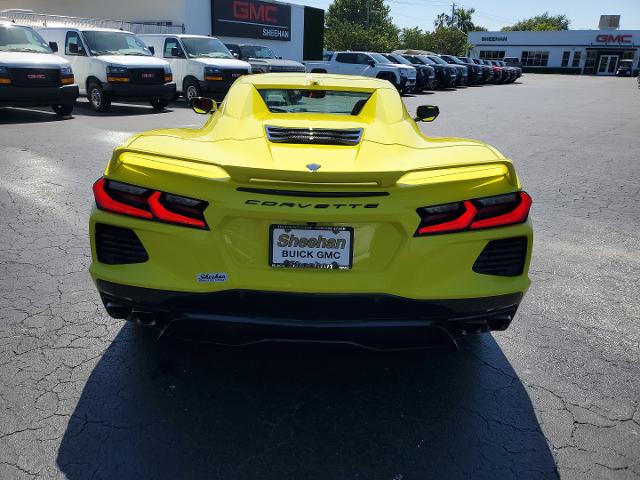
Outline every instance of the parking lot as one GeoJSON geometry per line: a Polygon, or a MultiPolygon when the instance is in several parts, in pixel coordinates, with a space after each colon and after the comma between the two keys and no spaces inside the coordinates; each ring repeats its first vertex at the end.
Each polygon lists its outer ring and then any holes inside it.
{"type": "Polygon", "coordinates": [[[387,479],[400,480],[435,478],[629,479],[640,477],[640,146],[640,93],[635,78],[607,78],[527,74],[514,84],[464,88],[404,97],[410,113],[420,104],[437,104],[442,114],[433,124],[420,124],[426,135],[467,137],[485,140],[514,160],[523,184],[534,200],[535,244],[531,270],[532,286],[509,330],[463,340],[459,350],[446,347],[418,353],[378,354],[348,348],[273,346],[247,349],[229,349],[143,336],[133,325],[107,316],[89,277],[88,215],[92,204],[91,185],[101,174],[113,148],[136,131],[166,127],[197,127],[205,121],[179,101],[161,114],[144,105],[117,105],[107,114],[93,113],[82,98],[71,119],[61,120],[47,110],[0,109],[0,225],[0,479],[41,478],[387,479]]]}

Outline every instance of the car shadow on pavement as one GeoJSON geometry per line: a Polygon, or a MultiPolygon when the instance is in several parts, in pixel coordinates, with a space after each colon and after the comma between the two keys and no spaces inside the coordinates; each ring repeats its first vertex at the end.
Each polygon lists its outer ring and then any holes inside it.
{"type": "Polygon", "coordinates": [[[352,348],[274,345],[257,348],[225,349],[174,340],[156,341],[127,323],[107,349],[89,377],[62,440],[56,463],[67,479],[101,478],[234,479],[336,479],[501,478],[558,478],[554,461],[525,389],[491,335],[464,340],[460,351],[444,348],[415,353],[376,354],[352,348]]]}
{"type": "Polygon", "coordinates": [[[142,115],[153,115],[169,113],[171,111],[170,106],[163,110],[154,110],[150,105],[141,103],[140,104],[126,103],[113,103],[108,112],[97,112],[92,110],[88,102],[79,100],[76,104],[73,113],[74,116],[91,116],[98,117],[102,116],[111,117],[123,116],[142,115]]]}
{"type": "Polygon", "coordinates": [[[62,121],[73,119],[69,116],[63,117],[58,116],[50,109],[45,110],[21,108],[0,108],[0,124],[19,124],[38,123],[62,121]]]}

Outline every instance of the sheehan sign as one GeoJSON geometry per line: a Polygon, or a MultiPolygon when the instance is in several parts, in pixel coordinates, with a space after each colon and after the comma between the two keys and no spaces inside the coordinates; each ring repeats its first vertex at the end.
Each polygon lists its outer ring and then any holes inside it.
{"type": "Polygon", "coordinates": [[[285,41],[291,41],[291,9],[289,5],[256,0],[211,0],[213,34],[219,36],[255,38],[285,41]]]}

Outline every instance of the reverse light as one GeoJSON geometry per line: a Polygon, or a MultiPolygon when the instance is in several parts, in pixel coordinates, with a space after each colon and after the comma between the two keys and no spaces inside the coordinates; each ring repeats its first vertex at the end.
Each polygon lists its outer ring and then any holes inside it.
{"type": "Polygon", "coordinates": [[[463,201],[430,207],[419,208],[417,212],[421,218],[421,222],[414,236],[422,236],[445,233],[450,233],[511,225],[526,222],[532,202],[530,195],[522,191],[509,194],[463,201]]]}
{"type": "Polygon", "coordinates": [[[202,229],[208,229],[203,212],[209,203],[203,201],[105,179],[101,178],[94,183],[93,190],[96,204],[99,209],[114,213],[150,220],[202,229]]]}

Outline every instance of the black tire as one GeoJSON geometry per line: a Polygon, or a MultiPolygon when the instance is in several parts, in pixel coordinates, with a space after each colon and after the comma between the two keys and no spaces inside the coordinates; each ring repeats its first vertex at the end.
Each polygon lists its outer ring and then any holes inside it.
{"type": "Polygon", "coordinates": [[[103,113],[108,111],[111,107],[111,100],[110,96],[105,93],[100,83],[96,82],[90,82],[87,89],[87,95],[92,109],[97,112],[103,113]]]}
{"type": "Polygon", "coordinates": [[[74,105],[72,104],[56,104],[51,106],[52,109],[57,115],[62,117],[71,115],[72,111],[73,111],[74,105]]]}
{"type": "Polygon", "coordinates": [[[165,99],[164,99],[157,98],[150,101],[150,105],[152,106],[154,110],[159,111],[163,111],[167,106],[169,102],[165,99]]]}
{"type": "Polygon", "coordinates": [[[202,90],[198,82],[190,79],[189,79],[184,82],[183,89],[183,95],[189,104],[193,98],[200,97],[202,96],[202,90]]]}

